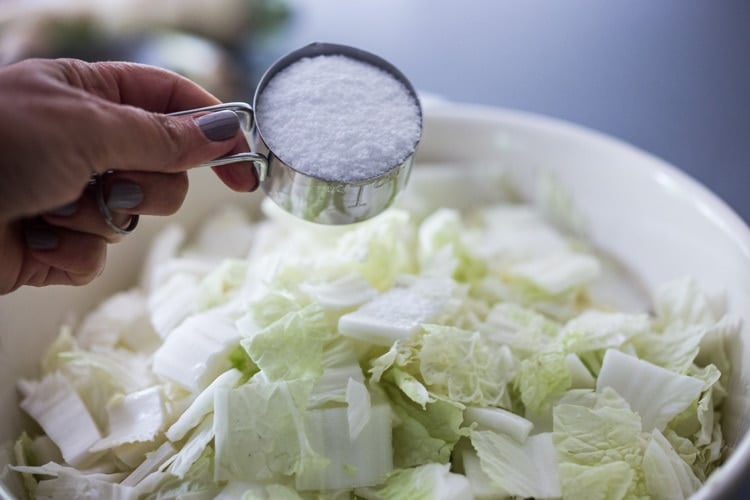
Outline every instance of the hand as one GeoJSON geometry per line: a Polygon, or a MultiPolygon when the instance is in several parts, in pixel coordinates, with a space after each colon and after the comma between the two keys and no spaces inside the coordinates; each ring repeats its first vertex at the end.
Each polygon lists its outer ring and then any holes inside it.
{"type": "MultiPolygon", "coordinates": [[[[157,68],[127,63],[86,63],[74,60],[30,60],[0,69],[0,152],[0,295],[24,285],[85,284],[98,275],[104,267],[107,244],[122,238],[105,223],[88,183],[93,173],[115,171],[105,177],[105,197],[116,224],[127,224],[131,214],[169,215],[181,206],[189,185],[185,169],[245,147],[237,117],[228,110],[200,117],[169,117],[163,113],[217,104],[219,100],[187,79],[157,68]]],[[[254,171],[250,165],[234,165],[214,168],[221,180],[235,191],[250,191],[258,187],[254,171]]]]}

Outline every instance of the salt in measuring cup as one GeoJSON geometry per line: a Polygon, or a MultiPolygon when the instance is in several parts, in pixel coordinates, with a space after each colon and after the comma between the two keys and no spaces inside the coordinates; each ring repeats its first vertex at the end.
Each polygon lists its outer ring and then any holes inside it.
{"type": "MultiPolygon", "coordinates": [[[[422,130],[422,110],[415,90],[406,77],[394,66],[378,56],[350,46],[326,43],[311,43],[284,56],[271,65],[261,78],[255,90],[252,106],[241,102],[228,103],[177,112],[172,115],[184,115],[225,110],[231,110],[238,114],[251,151],[222,157],[206,163],[200,166],[214,166],[240,162],[252,162],[256,170],[261,189],[278,205],[289,213],[308,221],[325,224],[348,224],[363,221],[378,214],[391,205],[407,183],[422,130]],[[418,128],[413,138],[398,156],[393,157],[393,164],[356,178],[347,178],[340,170],[329,175],[325,175],[325,165],[315,165],[313,169],[297,166],[285,158],[285,151],[274,151],[269,144],[273,142],[273,137],[268,137],[263,121],[258,119],[258,104],[268,86],[279,73],[296,63],[316,56],[340,56],[369,65],[390,76],[403,87],[414,107],[414,125],[418,128]]],[[[322,138],[328,132],[322,127],[319,133],[322,138]]],[[[353,163],[363,160],[351,159],[353,163]]]]}

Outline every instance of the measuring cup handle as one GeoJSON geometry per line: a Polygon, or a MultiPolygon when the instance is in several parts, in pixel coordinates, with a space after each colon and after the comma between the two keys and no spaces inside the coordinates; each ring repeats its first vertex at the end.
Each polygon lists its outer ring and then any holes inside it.
{"type": "MultiPolygon", "coordinates": [[[[240,102],[225,103],[175,112],[168,114],[171,116],[177,116],[190,115],[200,113],[208,113],[225,110],[230,110],[235,112],[240,119],[240,124],[245,132],[249,132],[252,128],[254,124],[254,110],[248,103],[240,102]]],[[[252,162],[256,171],[258,182],[262,182],[265,178],[267,173],[267,158],[261,154],[252,152],[246,152],[244,153],[238,153],[219,158],[203,163],[198,167],[210,167],[242,162],[252,162]]]]}
{"type": "Polygon", "coordinates": [[[199,167],[210,167],[242,162],[252,162],[256,172],[257,178],[259,183],[264,181],[266,177],[268,169],[267,161],[266,157],[261,154],[252,152],[246,152],[242,153],[238,153],[219,158],[200,164],[199,167]]]}

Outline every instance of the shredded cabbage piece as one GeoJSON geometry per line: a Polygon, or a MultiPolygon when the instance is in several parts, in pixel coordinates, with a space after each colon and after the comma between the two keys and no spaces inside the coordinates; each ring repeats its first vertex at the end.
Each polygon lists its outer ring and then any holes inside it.
{"type": "MultiPolygon", "coordinates": [[[[679,277],[655,291],[652,311],[624,311],[598,297],[593,286],[608,265],[582,238],[584,223],[558,189],[546,186],[551,199],[544,209],[575,232],[563,232],[531,206],[509,202],[462,209],[435,207],[416,197],[369,221],[349,227],[326,227],[300,222],[265,202],[265,220],[252,223],[239,208],[222,209],[191,237],[182,229],[170,226],[156,241],[139,286],[105,299],[77,325],[66,325],[40,362],[40,378],[19,381],[20,406],[42,429],[0,448],[0,485],[25,495],[112,498],[351,498],[381,499],[562,498],[688,498],[720,466],[726,447],[720,423],[730,367],[727,349],[741,322],[692,279],[679,277]]],[[[440,190],[450,192],[443,172],[440,190]]]]}

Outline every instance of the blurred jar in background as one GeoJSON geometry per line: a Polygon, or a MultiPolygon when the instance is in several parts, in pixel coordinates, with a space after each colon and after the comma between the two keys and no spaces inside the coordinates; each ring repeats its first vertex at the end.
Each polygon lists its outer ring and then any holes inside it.
{"type": "Polygon", "coordinates": [[[175,71],[197,82],[224,101],[249,99],[258,72],[252,66],[252,50],[256,39],[280,27],[289,12],[283,0],[0,0],[0,65],[31,57],[74,57],[89,61],[106,60],[125,60],[155,65],[175,71]]]}

